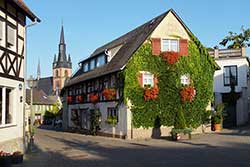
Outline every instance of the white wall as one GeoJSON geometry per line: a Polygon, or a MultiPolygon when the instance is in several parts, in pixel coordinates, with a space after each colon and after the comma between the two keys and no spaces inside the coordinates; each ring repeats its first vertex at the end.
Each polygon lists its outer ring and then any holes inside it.
{"type": "Polygon", "coordinates": [[[248,62],[247,62],[246,58],[237,58],[233,59],[224,59],[216,60],[216,62],[220,67],[222,69],[215,71],[214,78],[214,92],[227,93],[231,91],[231,90],[230,86],[224,86],[223,75],[223,67],[226,66],[233,65],[237,65],[238,75],[238,84],[236,87],[236,92],[240,92],[242,91],[242,87],[247,87],[247,74],[249,70],[248,62]]]}
{"type": "Polygon", "coordinates": [[[23,107],[24,107],[22,102],[20,102],[20,97],[22,96],[23,98],[23,90],[19,90],[18,86],[21,84],[23,85],[23,82],[21,82],[13,80],[0,77],[0,86],[8,87],[14,89],[13,92],[13,117],[14,121],[13,124],[12,124],[8,126],[1,126],[0,124],[0,143],[3,142],[14,139],[23,137],[23,107]]]}
{"type": "MultiPolygon", "coordinates": [[[[116,126],[115,125],[113,129],[113,126],[105,123],[105,121],[107,117],[107,108],[110,107],[114,107],[118,104],[115,102],[102,102],[96,104],[96,108],[99,108],[101,113],[101,130],[99,131],[110,134],[125,135],[127,134],[127,108],[125,105],[121,105],[118,110],[118,114],[119,114],[118,118],[118,122],[116,126]]],[[[71,110],[74,109],[78,110],[81,109],[94,109],[94,105],[92,103],[89,103],[85,104],[81,104],[69,105],[68,108],[68,126],[70,127],[74,127],[74,125],[71,120],[71,110]]]]}

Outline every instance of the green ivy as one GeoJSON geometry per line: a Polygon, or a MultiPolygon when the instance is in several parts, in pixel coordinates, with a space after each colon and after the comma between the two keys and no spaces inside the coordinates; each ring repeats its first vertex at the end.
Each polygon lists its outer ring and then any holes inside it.
{"type": "Polygon", "coordinates": [[[202,115],[213,96],[213,76],[216,65],[205,49],[194,36],[190,42],[189,40],[189,56],[182,56],[174,65],[170,65],[159,56],[152,55],[151,46],[150,42],[143,44],[136,52],[127,64],[126,68],[122,73],[125,79],[124,90],[124,99],[126,103],[129,100],[132,104],[131,110],[133,115],[133,120],[132,120],[134,127],[145,127],[143,128],[154,127],[155,119],[160,118],[161,125],[168,126],[174,125],[176,114],[178,111],[182,111],[185,118],[187,127],[197,128],[202,122],[202,115]],[[148,71],[156,75],[158,78],[159,95],[157,100],[145,101],[143,97],[144,93],[143,89],[140,86],[138,80],[139,71],[148,71]],[[196,95],[193,101],[182,103],[180,99],[180,91],[182,87],[180,80],[181,75],[189,73],[196,91],[196,95]]]}

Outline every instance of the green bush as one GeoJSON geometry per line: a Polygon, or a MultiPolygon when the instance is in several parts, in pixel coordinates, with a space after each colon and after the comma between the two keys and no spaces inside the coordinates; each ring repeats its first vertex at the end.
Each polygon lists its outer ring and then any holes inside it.
{"type": "Polygon", "coordinates": [[[177,111],[175,120],[174,127],[176,129],[185,129],[186,127],[186,122],[182,111],[177,111]]]}
{"type": "Polygon", "coordinates": [[[105,122],[107,124],[109,124],[115,126],[117,123],[117,117],[109,116],[108,116],[105,122]]]}

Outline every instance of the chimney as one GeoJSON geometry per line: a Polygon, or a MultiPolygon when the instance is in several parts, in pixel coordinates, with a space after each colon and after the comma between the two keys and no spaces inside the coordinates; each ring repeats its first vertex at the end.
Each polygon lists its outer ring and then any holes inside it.
{"type": "Polygon", "coordinates": [[[218,46],[215,46],[214,49],[214,59],[218,59],[219,57],[219,51],[218,46]]]}
{"type": "Polygon", "coordinates": [[[241,55],[242,57],[246,57],[246,46],[242,46],[241,49],[241,55]]]}

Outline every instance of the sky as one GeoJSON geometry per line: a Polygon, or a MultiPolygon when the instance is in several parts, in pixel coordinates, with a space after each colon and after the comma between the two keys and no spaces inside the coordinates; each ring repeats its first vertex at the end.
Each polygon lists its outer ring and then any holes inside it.
{"type": "Polygon", "coordinates": [[[23,0],[30,8],[42,21],[38,24],[29,28],[27,32],[27,76],[31,75],[36,76],[38,60],[40,59],[41,71],[41,77],[52,76],[52,65],[54,54],[58,54],[58,49],[61,27],[62,23],[64,25],[65,39],[67,47],[67,54],[71,54],[73,73],[77,70],[79,61],[86,58],[97,48],[107,43],[142,24],[168,10],[172,7],[184,22],[202,43],[205,47],[215,47],[227,35],[229,31],[240,32],[241,26],[249,29],[250,17],[250,1],[248,0],[193,0],[23,0]]]}

